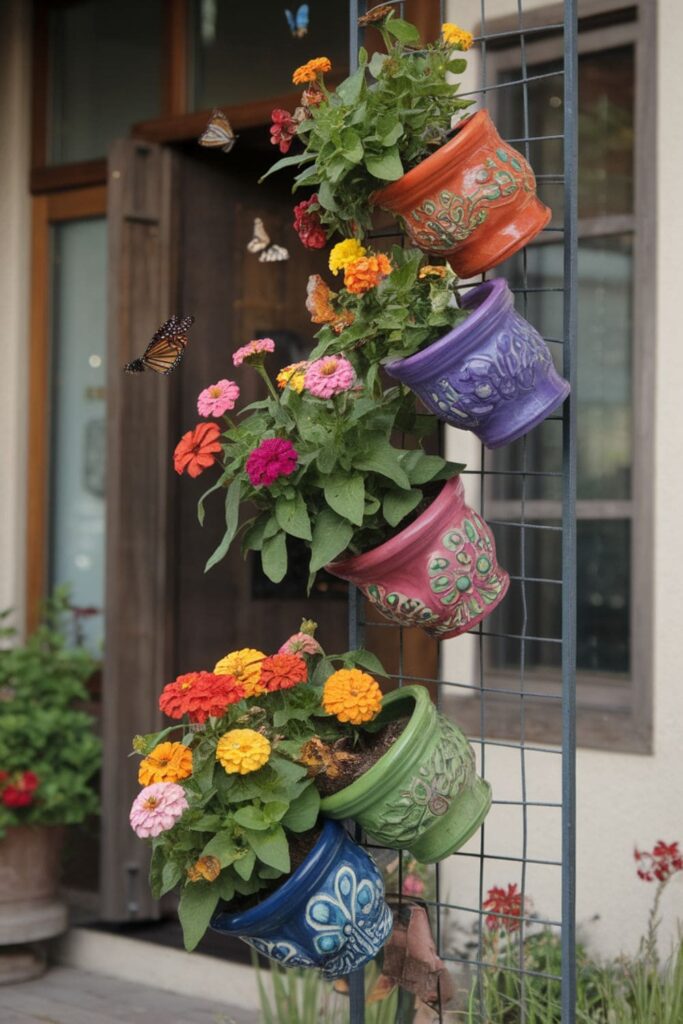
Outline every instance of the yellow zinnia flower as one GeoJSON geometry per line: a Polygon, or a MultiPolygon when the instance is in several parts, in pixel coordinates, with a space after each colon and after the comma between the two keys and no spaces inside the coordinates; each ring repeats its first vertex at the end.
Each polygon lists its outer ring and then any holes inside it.
{"type": "Polygon", "coordinates": [[[469,32],[452,23],[444,23],[442,26],[442,37],[444,42],[454,48],[463,51],[468,51],[472,46],[474,41],[473,35],[469,32]]]}
{"type": "Polygon", "coordinates": [[[322,704],[326,712],[333,715],[341,722],[349,722],[355,726],[372,720],[380,710],[382,695],[377,681],[370,675],[358,669],[340,669],[331,675],[324,684],[322,704]]]}
{"type": "Polygon", "coordinates": [[[281,369],[277,375],[276,380],[278,386],[281,390],[288,386],[297,393],[301,394],[304,388],[305,370],[307,363],[306,361],[301,361],[289,365],[281,369]]]}
{"type": "Polygon", "coordinates": [[[420,280],[430,277],[445,278],[448,272],[446,266],[434,265],[425,265],[419,270],[418,277],[420,280]]]}
{"type": "Polygon", "coordinates": [[[221,869],[220,861],[214,856],[209,855],[200,857],[186,872],[188,880],[192,882],[203,880],[211,882],[215,880],[220,873],[221,869]]]}
{"type": "Polygon", "coordinates": [[[231,652],[220,660],[214,667],[214,674],[221,675],[232,675],[244,689],[246,697],[251,697],[265,692],[265,688],[260,685],[261,669],[261,664],[265,656],[264,652],[256,649],[245,648],[240,650],[231,652]]]}
{"type": "Polygon", "coordinates": [[[295,85],[305,84],[316,80],[319,74],[323,74],[330,71],[332,66],[328,57],[319,57],[308,61],[307,63],[297,68],[293,73],[292,80],[295,85]]]}
{"type": "Polygon", "coordinates": [[[338,243],[333,248],[330,253],[329,260],[329,268],[336,275],[350,263],[361,257],[365,256],[367,251],[356,238],[351,238],[338,243]]]}
{"type": "Polygon", "coordinates": [[[238,773],[245,774],[258,770],[267,763],[271,750],[271,745],[267,738],[257,731],[250,729],[234,729],[224,734],[218,742],[216,750],[216,758],[228,774],[238,773]]]}
{"type": "Polygon", "coordinates": [[[190,776],[192,772],[192,751],[186,746],[177,742],[164,742],[156,746],[147,757],[142,760],[139,766],[138,780],[141,785],[145,786],[161,782],[171,782],[176,783],[190,776]]]}

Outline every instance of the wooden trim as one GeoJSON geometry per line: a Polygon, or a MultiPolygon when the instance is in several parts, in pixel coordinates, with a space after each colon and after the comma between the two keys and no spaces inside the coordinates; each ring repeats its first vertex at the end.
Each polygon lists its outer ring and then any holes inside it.
{"type": "Polygon", "coordinates": [[[105,159],[97,160],[61,165],[34,167],[30,174],[30,190],[32,194],[40,194],[69,189],[79,189],[94,185],[100,185],[106,183],[107,163],[105,159]]]}
{"type": "Polygon", "coordinates": [[[30,333],[29,342],[29,366],[31,401],[31,414],[28,420],[28,449],[30,453],[27,474],[27,517],[26,612],[27,629],[32,630],[38,623],[40,606],[47,590],[47,541],[49,490],[50,359],[51,339],[50,224],[106,215],[106,187],[97,187],[84,190],[35,197],[32,204],[30,333]]]}
{"type": "Polygon", "coordinates": [[[190,58],[189,43],[189,17],[188,0],[167,0],[164,10],[164,48],[163,57],[164,75],[162,108],[165,117],[183,116],[188,110],[189,62],[190,58]]]}

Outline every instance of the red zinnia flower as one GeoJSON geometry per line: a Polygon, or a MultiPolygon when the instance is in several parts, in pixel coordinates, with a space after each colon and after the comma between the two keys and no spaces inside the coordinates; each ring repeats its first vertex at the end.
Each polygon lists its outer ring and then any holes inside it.
{"type": "Polygon", "coordinates": [[[290,148],[292,140],[296,134],[299,122],[287,111],[282,109],[276,108],[271,112],[272,124],[270,130],[270,140],[273,145],[278,145],[281,153],[286,154],[290,148]]]}
{"type": "Polygon", "coordinates": [[[207,468],[214,464],[216,460],[216,453],[220,452],[221,446],[218,440],[220,433],[219,427],[216,423],[204,422],[199,424],[192,430],[185,433],[176,447],[173,458],[175,471],[180,475],[186,470],[191,477],[197,477],[207,468]]]}
{"type": "Polygon", "coordinates": [[[318,203],[318,194],[313,194],[309,199],[301,202],[294,207],[294,221],[293,225],[305,247],[312,249],[319,249],[325,246],[327,238],[326,232],[322,225],[317,211],[310,212],[310,207],[318,203]]]}
{"type": "Polygon", "coordinates": [[[644,851],[634,850],[634,858],[641,866],[637,868],[637,874],[643,880],[665,882],[672,874],[683,870],[683,853],[679,848],[679,842],[668,844],[659,839],[651,851],[644,851]]]}
{"type": "Polygon", "coordinates": [[[525,902],[516,884],[511,884],[505,889],[496,885],[489,889],[482,905],[483,909],[489,912],[485,920],[486,926],[491,931],[505,930],[511,932],[520,929],[520,919],[525,913],[525,902]]]}
{"type": "Polygon", "coordinates": [[[261,663],[261,672],[260,683],[269,691],[288,689],[300,683],[306,682],[308,677],[308,670],[305,660],[298,655],[278,653],[264,659],[261,663]]]}
{"type": "Polygon", "coordinates": [[[1,797],[3,805],[9,808],[18,808],[28,806],[33,802],[35,791],[39,783],[38,777],[32,771],[26,771],[22,773],[17,773],[12,776],[13,781],[9,783],[5,782],[9,776],[4,772],[2,782],[4,786],[1,797]]]}
{"type": "Polygon", "coordinates": [[[245,696],[244,687],[232,676],[201,671],[181,675],[173,682],[165,686],[159,701],[159,707],[168,717],[180,719],[187,713],[191,722],[203,724],[209,716],[221,716],[228,706],[241,700],[245,696]]]}
{"type": "Polygon", "coordinates": [[[289,440],[278,438],[264,440],[258,447],[251,452],[246,461],[246,471],[253,486],[271,486],[280,476],[288,476],[295,472],[298,460],[298,453],[289,440]]]}

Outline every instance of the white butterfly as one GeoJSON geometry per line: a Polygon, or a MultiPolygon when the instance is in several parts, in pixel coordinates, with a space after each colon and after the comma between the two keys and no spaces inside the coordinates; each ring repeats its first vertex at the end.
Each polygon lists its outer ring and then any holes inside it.
{"type": "Polygon", "coordinates": [[[272,243],[270,238],[266,231],[261,217],[256,217],[254,221],[254,237],[247,243],[247,250],[254,254],[259,253],[259,262],[266,262],[281,261],[289,259],[289,252],[285,247],[272,243]]]}
{"type": "Polygon", "coordinates": [[[218,109],[214,109],[206,128],[197,141],[200,145],[211,148],[220,147],[224,153],[228,153],[232,150],[237,137],[234,132],[227,117],[224,112],[218,109]]]}

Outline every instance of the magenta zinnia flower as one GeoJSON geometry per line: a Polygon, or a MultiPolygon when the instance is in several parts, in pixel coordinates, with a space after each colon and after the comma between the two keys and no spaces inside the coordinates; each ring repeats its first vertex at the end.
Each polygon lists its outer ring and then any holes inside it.
{"type": "Polygon", "coordinates": [[[145,787],[135,799],[132,805],[129,819],[132,828],[140,838],[152,838],[172,828],[189,806],[184,790],[179,784],[167,782],[161,782],[145,787]]]}
{"type": "Polygon", "coordinates": [[[297,632],[288,638],[279,649],[278,653],[283,654],[305,654],[312,655],[321,654],[322,650],[321,646],[315,638],[309,634],[302,632],[297,632]]]}
{"type": "Polygon", "coordinates": [[[275,346],[275,342],[269,338],[256,339],[249,342],[235,351],[232,357],[233,363],[236,367],[242,365],[243,362],[252,363],[258,362],[263,360],[265,354],[274,352],[275,346]]]}
{"type": "Polygon", "coordinates": [[[246,464],[246,470],[253,486],[269,486],[282,476],[289,476],[295,471],[298,460],[298,453],[290,441],[279,438],[265,439],[248,457],[246,464]]]}
{"type": "Polygon", "coordinates": [[[240,394],[239,386],[234,382],[226,379],[222,379],[216,383],[202,390],[198,397],[197,406],[198,411],[201,416],[221,416],[226,412],[233,409],[240,394]]]}
{"type": "Polygon", "coordinates": [[[316,397],[327,398],[341,393],[351,388],[355,381],[355,372],[352,365],[345,357],[337,355],[323,357],[311,363],[306,372],[304,385],[306,390],[316,397]]]}

